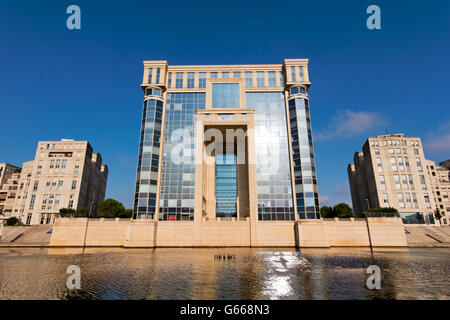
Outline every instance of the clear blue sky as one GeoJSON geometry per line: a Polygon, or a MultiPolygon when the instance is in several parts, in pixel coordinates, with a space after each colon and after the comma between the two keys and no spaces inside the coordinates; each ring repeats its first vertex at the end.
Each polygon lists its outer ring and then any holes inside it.
{"type": "Polygon", "coordinates": [[[99,151],[110,168],[107,196],[118,199],[130,208],[132,204],[137,157],[140,120],[143,94],[139,86],[142,79],[142,61],[165,59],[170,64],[213,64],[282,63],[284,58],[310,58],[310,100],[320,194],[325,205],[350,200],[346,168],[369,135],[403,132],[408,135],[422,137],[428,158],[439,162],[450,157],[450,1],[379,0],[363,1],[209,1],[205,2],[109,1],[1,1],[0,5],[0,161],[18,165],[33,158],[38,141],[71,138],[90,141],[95,151],[99,151]],[[69,31],[66,27],[66,7],[75,3],[81,7],[81,31],[69,31]],[[365,9],[373,3],[381,8],[381,30],[367,30],[365,9]]]}

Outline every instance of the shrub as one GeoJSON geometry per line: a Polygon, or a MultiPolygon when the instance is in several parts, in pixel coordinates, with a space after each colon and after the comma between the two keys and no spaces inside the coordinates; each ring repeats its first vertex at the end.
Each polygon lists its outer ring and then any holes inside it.
{"type": "Polygon", "coordinates": [[[20,222],[18,218],[14,217],[11,217],[6,220],[6,225],[9,226],[13,226],[19,224],[19,222],[20,222]]]}

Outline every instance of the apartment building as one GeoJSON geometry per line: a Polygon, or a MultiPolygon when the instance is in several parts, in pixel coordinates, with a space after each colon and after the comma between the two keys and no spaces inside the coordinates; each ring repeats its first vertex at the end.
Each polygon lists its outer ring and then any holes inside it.
{"type": "Polygon", "coordinates": [[[426,223],[435,224],[434,213],[436,206],[432,180],[427,170],[427,162],[425,158],[421,141],[419,137],[406,137],[402,133],[398,134],[381,135],[374,137],[369,137],[363,146],[362,152],[356,152],[354,156],[354,163],[348,165],[348,173],[354,213],[359,214],[371,208],[392,207],[397,208],[404,223],[426,223]]]}
{"type": "Polygon", "coordinates": [[[426,160],[427,170],[431,181],[433,196],[435,200],[436,207],[440,212],[442,217],[441,224],[446,225],[450,224],[450,202],[449,198],[450,188],[450,162],[449,160],[439,163],[439,166],[436,166],[435,162],[430,160],[426,160]]]}
{"type": "Polygon", "coordinates": [[[7,189],[7,193],[4,212],[5,216],[17,216],[24,224],[52,224],[58,215],[60,208],[72,208],[76,210],[84,207],[94,216],[98,205],[104,198],[105,194],[108,172],[107,164],[102,164],[102,159],[100,153],[94,153],[88,141],[77,141],[69,139],[63,139],[59,141],[39,141],[34,160],[29,161],[24,163],[21,172],[13,175],[1,190],[7,189]]]}
{"type": "Polygon", "coordinates": [[[7,185],[9,181],[13,176],[17,176],[17,174],[21,172],[21,168],[7,163],[0,163],[0,215],[2,215],[4,210],[5,202],[9,202],[8,197],[11,197],[11,195],[8,195],[9,191],[14,191],[14,186],[12,185],[7,185]]]}

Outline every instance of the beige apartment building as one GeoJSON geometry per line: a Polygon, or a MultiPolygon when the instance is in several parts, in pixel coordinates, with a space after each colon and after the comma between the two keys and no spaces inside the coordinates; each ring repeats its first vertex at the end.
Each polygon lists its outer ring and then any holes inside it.
{"type": "Polygon", "coordinates": [[[12,185],[6,185],[13,176],[18,176],[16,175],[21,173],[21,168],[7,163],[0,163],[0,215],[2,215],[4,210],[5,202],[9,201],[8,195],[9,191],[14,191],[14,186],[12,185]]]}
{"type": "Polygon", "coordinates": [[[14,173],[3,186],[2,192],[6,192],[4,204],[4,216],[17,216],[24,224],[52,224],[58,215],[60,208],[72,208],[76,210],[86,208],[91,214],[95,216],[97,206],[105,197],[108,169],[107,165],[103,164],[100,153],[94,153],[88,141],[77,141],[69,139],[63,139],[59,141],[39,141],[34,160],[25,162],[20,173],[14,173]]]}
{"type": "Polygon", "coordinates": [[[435,162],[430,160],[426,161],[427,166],[427,170],[431,181],[433,196],[435,200],[436,206],[439,210],[442,217],[441,224],[446,225],[450,224],[450,202],[449,198],[450,188],[450,159],[440,163],[439,162],[439,166],[436,166],[435,162]]]}
{"type": "Polygon", "coordinates": [[[390,134],[369,137],[363,146],[362,152],[356,152],[354,156],[354,163],[348,165],[348,173],[354,212],[359,214],[371,208],[393,207],[398,210],[404,223],[421,223],[440,224],[434,218],[434,211],[436,207],[436,202],[434,194],[433,181],[430,177],[427,167],[428,162],[425,158],[421,140],[417,137],[406,137],[402,134],[390,134]]]}

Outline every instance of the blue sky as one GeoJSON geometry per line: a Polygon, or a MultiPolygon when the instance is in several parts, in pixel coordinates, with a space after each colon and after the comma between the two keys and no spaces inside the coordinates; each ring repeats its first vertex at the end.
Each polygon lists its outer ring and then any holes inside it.
{"type": "Polygon", "coordinates": [[[390,1],[294,1],[290,2],[240,1],[175,2],[127,1],[1,1],[0,5],[0,126],[2,133],[0,141],[0,161],[18,165],[33,158],[38,141],[66,138],[89,140],[95,151],[99,151],[110,169],[106,196],[120,200],[129,208],[132,204],[137,157],[140,120],[143,94],[140,88],[143,60],[167,60],[169,64],[235,64],[282,63],[284,58],[310,58],[310,101],[320,193],[324,205],[350,200],[346,168],[367,137],[378,134],[403,132],[410,136],[420,136],[424,142],[427,157],[438,162],[450,158],[450,1],[390,1]],[[74,3],[81,7],[81,30],[70,31],[66,27],[66,7],[74,3]],[[381,30],[367,30],[365,9],[373,3],[381,8],[381,30]]]}

